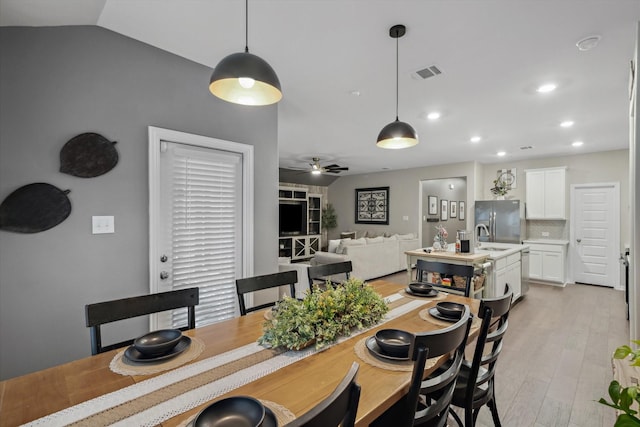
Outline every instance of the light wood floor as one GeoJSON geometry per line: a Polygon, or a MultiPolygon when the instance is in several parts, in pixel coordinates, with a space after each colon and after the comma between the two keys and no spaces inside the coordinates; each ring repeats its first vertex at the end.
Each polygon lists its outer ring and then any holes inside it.
{"type": "MultiPolygon", "coordinates": [[[[612,427],[615,421],[615,411],[596,402],[601,397],[608,397],[607,390],[612,377],[611,356],[616,347],[629,343],[629,324],[626,318],[626,307],[623,292],[601,287],[570,284],[563,288],[548,285],[532,284],[526,296],[513,306],[509,320],[509,327],[497,368],[496,379],[497,405],[503,427],[531,426],[536,427],[612,427]]],[[[480,410],[477,427],[493,426],[490,413],[486,407],[480,410]]],[[[385,277],[384,279],[401,283],[407,283],[406,272],[385,277]]]]}

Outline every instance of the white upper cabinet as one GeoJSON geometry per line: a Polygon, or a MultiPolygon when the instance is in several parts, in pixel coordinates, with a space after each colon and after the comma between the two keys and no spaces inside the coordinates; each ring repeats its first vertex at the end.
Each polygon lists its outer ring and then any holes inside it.
{"type": "Polygon", "coordinates": [[[526,219],[566,219],[566,167],[560,167],[558,168],[532,169],[525,171],[526,175],[526,219]]]}

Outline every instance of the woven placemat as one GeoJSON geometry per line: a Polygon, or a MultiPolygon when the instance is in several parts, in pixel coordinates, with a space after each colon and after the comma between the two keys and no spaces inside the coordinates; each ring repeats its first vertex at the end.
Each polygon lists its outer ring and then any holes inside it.
{"type": "MultiPolygon", "coordinates": [[[[274,402],[266,400],[258,399],[262,404],[267,407],[273,412],[276,417],[279,426],[282,426],[294,420],[297,417],[290,410],[283,406],[274,402]]],[[[190,417],[186,420],[180,423],[177,427],[190,427],[191,423],[196,419],[197,414],[190,417]]]]}
{"type": "MultiPolygon", "coordinates": [[[[354,350],[357,356],[363,361],[375,367],[388,370],[410,372],[413,370],[413,361],[410,360],[406,361],[401,361],[383,360],[373,355],[367,348],[365,344],[366,340],[370,337],[365,337],[357,342],[354,347],[354,350]]],[[[426,361],[425,370],[435,365],[437,358],[433,358],[426,361]]]]}
{"type": "MultiPolygon", "coordinates": [[[[430,305],[430,306],[424,309],[419,312],[419,317],[424,320],[436,325],[446,327],[453,325],[456,322],[451,322],[439,319],[433,316],[429,313],[429,309],[434,307],[434,305],[430,305]]],[[[476,316],[474,316],[471,327],[472,329],[476,328],[480,326],[480,319],[476,316]]]]}
{"type": "Polygon", "coordinates": [[[173,369],[185,364],[197,358],[205,348],[204,342],[197,338],[191,337],[191,343],[187,349],[182,353],[170,359],[161,361],[154,363],[141,363],[130,361],[124,357],[125,349],[117,353],[110,363],[110,367],[111,371],[122,375],[149,375],[173,369]]]}
{"type": "Polygon", "coordinates": [[[439,290],[437,295],[433,297],[424,297],[416,296],[405,291],[407,290],[403,289],[402,290],[398,292],[398,293],[404,297],[413,299],[430,301],[434,301],[446,299],[446,298],[448,294],[444,292],[440,291],[439,290]]]}

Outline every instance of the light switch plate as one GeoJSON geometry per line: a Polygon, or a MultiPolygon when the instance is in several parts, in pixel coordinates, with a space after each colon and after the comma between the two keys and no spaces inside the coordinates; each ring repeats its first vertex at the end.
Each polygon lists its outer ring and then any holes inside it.
{"type": "Polygon", "coordinates": [[[115,232],[114,220],[114,216],[92,216],[92,234],[106,234],[115,232]]]}
{"type": "Polygon", "coordinates": [[[549,237],[550,233],[548,232],[543,232],[545,231],[541,232],[542,237],[549,237]]]}
{"type": "Polygon", "coordinates": [[[408,221],[409,219],[409,217],[408,216],[404,216],[401,218],[405,221],[408,221]]]}

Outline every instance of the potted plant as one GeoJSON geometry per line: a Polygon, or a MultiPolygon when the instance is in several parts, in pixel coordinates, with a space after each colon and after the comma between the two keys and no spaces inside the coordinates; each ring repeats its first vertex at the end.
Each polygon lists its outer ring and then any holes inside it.
{"type": "MultiPolygon", "coordinates": [[[[337,228],[337,215],[334,208],[330,202],[322,210],[322,227],[324,231],[323,241],[326,242],[328,241],[328,232],[333,229],[337,228]]],[[[323,248],[324,251],[327,248],[323,248]]]]}
{"type": "Polygon", "coordinates": [[[325,289],[314,286],[312,290],[306,294],[304,300],[299,300],[285,296],[274,310],[271,318],[264,323],[263,335],[259,338],[258,343],[272,347],[281,347],[293,350],[298,350],[313,344],[320,348],[336,340],[341,336],[349,336],[354,329],[362,329],[378,323],[388,311],[388,306],[384,299],[373,290],[370,286],[359,279],[351,278],[335,288],[328,282],[325,289]]]}
{"type": "MultiPolygon", "coordinates": [[[[638,410],[632,408],[635,406],[640,409],[640,387],[636,386],[622,387],[618,381],[612,380],[609,386],[608,392],[611,402],[609,402],[603,398],[599,399],[599,403],[612,407],[621,412],[617,418],[614,427],[640,427],[640,418],[638,418],[638,410]]],[[[616,359],[625,359],[629,357],[631,366],[640,366],[640,349],[633,350],[630,346],[624,345],[616,349],[613,356],[616,359]]],[[[633,340],[633,344],[640,345],[640,340],[633,340]]]]}

